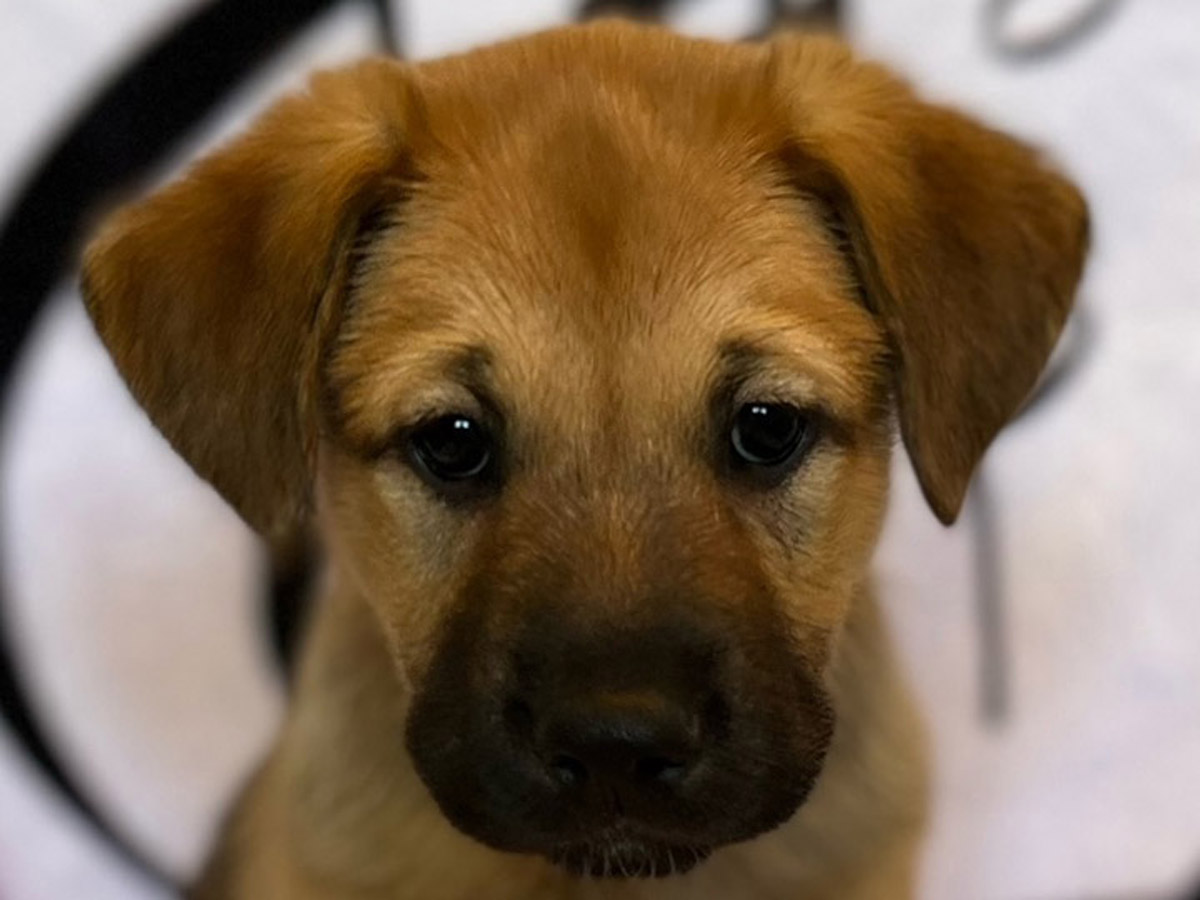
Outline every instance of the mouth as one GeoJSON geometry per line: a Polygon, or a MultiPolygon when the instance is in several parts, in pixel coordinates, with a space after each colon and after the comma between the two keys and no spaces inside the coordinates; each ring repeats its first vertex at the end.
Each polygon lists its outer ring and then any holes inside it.
{"type": "Polygon", "coordinates": [[[601,834],[590,840],[560,845],[550,854],[551,860],[574,876],[601,879],[663,878],[688,872],[710,855],[712,849],[705,846],[666,843],[642,838],[623,831],[601,834]]]}

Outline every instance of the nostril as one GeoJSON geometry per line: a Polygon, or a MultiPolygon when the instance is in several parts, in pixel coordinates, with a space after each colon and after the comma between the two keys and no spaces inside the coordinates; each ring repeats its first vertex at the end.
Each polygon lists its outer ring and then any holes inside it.
{"type": "Polygon", "coordinates": [[[699,726],[702,733],[711,740],[719,742],[728,738],[730,726],[731,712],[728,704],[720,694],[713,693],[705,701],[699,726]]]}
{"type": "Polygon", "coordinates": [[[534,731],[534,716],[531,708],[525,701],[513,698],[504,704],[503,717],[506,724],[512,733],[523,739],[530,740],[534,731]]]}
{"type": "Polygon", "coordinates": [[[638,781],[645,782],[659,781],[668,783],[679,782],[686,773],[688,768],[687,763],[677,759],[665,756],[648,756],[637,759],[634,766],[635,777],[638,781]]]}
{"type": "Polygon", "coordinates": [[[526,706],[516,695],[508,699],[504,714],[512,733],[538,763],[547,779],[559,788],[578,788],[602,785],[654,791],[681,789],[703,755],[709,740],[704,733],[703,710],[678,701],[664,692],[652,690],[596,690],[538,699],[526,706]]]}
{"type": "Polygon", "coordinates": [[[580,760],[565,754],[559,754],[554,757],[549,764],[549,768],[554,777],[565,786],[579,785],[587,779],[587,767],[580,760]]]}

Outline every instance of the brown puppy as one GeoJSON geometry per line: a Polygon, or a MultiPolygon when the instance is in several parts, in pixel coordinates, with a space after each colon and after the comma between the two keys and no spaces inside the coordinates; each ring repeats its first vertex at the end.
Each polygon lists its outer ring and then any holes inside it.
{"type": "Polygon", "coordinates": [[[328,569],[289,717],[273,753],[242,796],[195,897],[253,900],[351,898],[897,899],[911,896],[926,799],[922,739],[871,599],[867,568],[883,514],[895,420],[935,514],[953,521],[981,453],[1031,389],[1067,315],[1086,249],[1086,211],[1078,192],[1023,146],[952,112],[922,103],[883,69],[857,61],[831,38],[785,37],[764,45],[719,45],[634,25],[606,24],[557,31],[418,66],[380,60],[316,78],[309,94],[281,101],[242,138],[199,164],[182,180],[115,216],[86,252],[87,307],[133,392],[174,447],[260,531],[279,541],[311,521],[327,547],[328,569]]]}

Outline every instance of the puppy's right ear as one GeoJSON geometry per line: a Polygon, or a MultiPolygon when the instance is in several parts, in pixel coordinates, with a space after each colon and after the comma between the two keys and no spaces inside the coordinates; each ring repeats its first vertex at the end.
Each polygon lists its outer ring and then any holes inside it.
{"type": "Polygon", "coordinates": [[[350,253],[363,217],[400,194],[405,176],[409,128],[415,102],[402,64],[378,60],[315,77],[308,92],[276,103],[243,137],[194,166],[183,179],[114,215],[86,249],[83,267],[84,303],[132,393],[176,450],[233,505],[250,525],[269,536],[286,533],[306,511],[315,438],[315,380],[323,341],[337,321],[350,253]]]}
{"type": "Polygon", "coordinates": [[[772,63],[783,105],[776,116],[792,130],[784,156],[794,188],[824,204],[837,231],[844,236],[868,306],[886,331],[891,344],[900,431],[927,500],[939,519],[949,525],[958,515],[974,470],[999,430],[1019,411],[1047,362],[1071,308],[1088,249],[1088,208],[1078,189],[1029,147],[951,110],[919,100],[910,89],[879,66],[858,61],[843,44],[828,38],[789,36],[774,41],[772,63]]]}

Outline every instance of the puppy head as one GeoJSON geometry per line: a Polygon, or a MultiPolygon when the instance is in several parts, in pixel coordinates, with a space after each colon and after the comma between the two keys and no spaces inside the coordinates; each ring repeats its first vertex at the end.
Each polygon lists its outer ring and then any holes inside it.
{"type": "Polygon", "coordinates": [[[414,68],[380,61],[316,79],[309,94],[281,102],[245,136],[160,193],[118,215],[89,248],[84,269],[87,306],[132,390],[177,450],[259,530],[282,533],[314,505],[334,562],[373,608],[409,704],[406,747],[444,813],[463,830],[499,848],[544,854],[580,872],[647,873],[690,866],[711,849],[767,830],[791,816],[817,778],[835,718],[824,676],[880,527],[894,418],[935,514],[952,521],[981,453],[1031,389],[1064,321],[1084,257],[1086,213],[1077,192],[1022,146],[950,112],[920,103],[895,79],[825,39],[787,39],[765,46],[721,46],[634,26],[603,25],[554,32],[414,68]]]}

